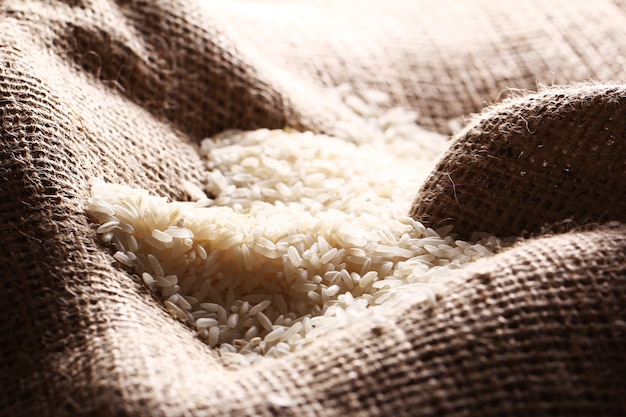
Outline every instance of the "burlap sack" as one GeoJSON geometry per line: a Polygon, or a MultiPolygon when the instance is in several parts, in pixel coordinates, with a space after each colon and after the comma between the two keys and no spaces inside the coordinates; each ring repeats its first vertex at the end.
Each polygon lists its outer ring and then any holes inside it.
{"type": "MultiPolygon", "coordinates": [[[[196,151],[197,140],[222,129],[288,126],[332,131],[336,107],[318,87],[343,82],[376,86],[390,92],[398,103],[420,109],[424,125],[444,131],[450,122],[493,101],[505,86],[527,88],[554,75],[563,84],[588,78],[620,78],[625,14],[612,2],[471,2],[458,9],[445,2],[392,2],[387,10],[364,1],[349,9],[351,19],[339,19],[308,3],[248,3],[246,7],[212,4],[208,9],[190,1],[13,1],[0,3],[0,223],[2,231],[0,310],[0,414],[9,416],[412,415],[485,416],[518,415],[621,415],[625,413],[626,337],[626,227],[616,225],[531,239],[448,279],[446,294],[434,304],[405,302],[292,356],[238,372],[224,370],[215,353],[167,313],[140,281],[117,267],[109,251],[98,243],[84,210],[90,176],[144,187],[176,199],[186,198],[179,185],[185,180],[202,181],[203,168],[196,151]],[[302,22],[282,19],[281,8],[302,7],[302,22]],[[256,23],[245,10],[267,10],[256,23]],[[270,29],[261,30],[263,20],[274,22],[270,29]]],[[[485,149],[500,168],[517,157],[484,144],[492,139],[516,150],[517,142],[537,138],[510,128],[510,121],[534,116],[529,125],[545,146],[560,150],[599,145],[598,159],[578,157],[572,167],[580,180],[558,182],[585,200],[563,203],[563,193],[544,194],[544,185],[528,189],[527,177],[541,185],[551,180],[531,163],[527,175],[505,177],[518,202],[523,189],[541,201],[541,221],[558,222],[575,215],[580,223],[622,219],[620,211],[592,201],[620,203],[624,155],[619,121],[622,87],[597,86],[562,89],[558,107],[540,114],[537,110],[556,99],[553,90],[497,107],[474,120],[442,163],[467,160],[467,151],[485,149]],[[559,148],[571,130],[573,148],[559,148]],[[569,102],[578,111],[576,118],[564,110],[569,102]]],[[[506,231],[539,226],[530,210],[520,210],[510,229],[496,207],[471,220],[471,204],[483,204],[484,187],[465,199],[461,213],[440,193],[441,209],[429,203],[429,220],[456,216],[461,230],[492,227],[506,231]]]]}

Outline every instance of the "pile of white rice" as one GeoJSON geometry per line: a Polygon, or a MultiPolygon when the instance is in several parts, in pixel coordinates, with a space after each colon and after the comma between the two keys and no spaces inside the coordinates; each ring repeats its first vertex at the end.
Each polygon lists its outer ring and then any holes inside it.
{"type": "Polygon", "coordinates": [[[447,146],[445,138],[419,129],[415,123],[415,114],[401,109],[383,110],[379,106],[386,98],[378,92],[355,96],[344,90],[343,98],[362,118],[339,125],[337,137],[279,130],[233,131],[202,141],[201,154],[206,158],[209,189],[204,191],[192,184],[186,184],[187,192],[195,198],[195,202],[170,202],[143,189],[94,181],[87,211],[100,225],[97,230],[102,240],[115,246],[114,259],[141,276],[147,286],[159,292],[169,313],[192,326],[198,337],[219,350],[225,363],[233,368],[248,365],[264,357],[279,357],[302,348],[333,329],[344,327],[380,306],[403,297],[436,301],[438,276],[489,254],[499,242],[493,237],[474,244],[448,237],[449,229],[434,231],[405,215],[418,188],[447,146]]]}

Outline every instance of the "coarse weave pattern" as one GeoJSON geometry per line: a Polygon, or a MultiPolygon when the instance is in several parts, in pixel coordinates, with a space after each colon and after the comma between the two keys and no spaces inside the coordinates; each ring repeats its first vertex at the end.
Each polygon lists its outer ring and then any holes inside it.
{"type": "Polygon", "coordinates": [[[626,121],[623,116],[626,112],[626,87],[614,85],[583,85],[562,89],[553,89],[511,100],[487,110],[461,132],[447,153],[423,186],[413,205],[412,216],[431,226],[452,223],[459,236],[468,239],[474,231],[488,231],[499,236],[518,236],[524,233],[538,233],[545,227],[571,228],[586,224],[618,220],[626,223],[626,140],[626,121]]]}
{"type": "MultiPolygon", "coordinates": [[[[227,7],[180,0],[122,1],[102,0],[0,2],[0,230],[3,237],[0,266],[4,278],[0,292],[0,414],[9,416],[440,415],[446,416],[619,415],[626,414],[626,227],[615,224],[530,239],[446,280],[447,292],[434,304],[404,302],[291,356],[240,371],[225,371],[211,350],[171,316],[137,279],[116,267],[110,253],[96,242],[95,229],[84,214],[90,177],[137,186],[177,199],[184,199],[182,181],[203,182],[203,167],[197,152],[197,140],[226,128],[291,127],[331,131],[336,111],[347,112],[314,86],[346,82],[388,90],[396,102],[420,110],[425,126],[445,131],[450,121],[480,109],[506,87],[532,88],[536,80],[565,82],[623,78],[625,14],[617,2],[466,2],[460,10],[445,2],[391,2],[384,15],[368,2],[350,10],[355,25],[322,25],[333,20],[320,11],[303,14],[303,23],[279,21],[266,33],[227,7]],[[347,48],[350,38],[361,48],[347,48]]],[[[456,138],[451,150],[418,195],[428,203],[413,210],[431,222],[454,217],[462,234],[476,230],[521,234],[572,218],[576,226],[624,219],[623,86],[599,84],[548,90],[506,102],[476,117],[456,138]]],[[[267,3],[268,14],[277,12],[278,4],[267,3]]]]}
{"type": "Polygon", "coordinates": [[[346,82],[388,91],[397,103],[411,106],[419,111],[421,126],[442,132],[455,131],[463,117],[507,96],[509,88],[536,90],[538,84],[548,85],[593,80],[624,80],[626,64],[626,22],[622,2],[603,1],[525,0],[520,2],[489,0],[456,1],[396,0],[381,2],[371,1],[359,2],[357,6],[350,2],[296,0],[292,1],[260,1],[222,2],[214,6],[216,14],[226,19],[232,27],[242,33],[246,44],[259,51],[268,59],[322,85],[331,86],[346,82]]]}

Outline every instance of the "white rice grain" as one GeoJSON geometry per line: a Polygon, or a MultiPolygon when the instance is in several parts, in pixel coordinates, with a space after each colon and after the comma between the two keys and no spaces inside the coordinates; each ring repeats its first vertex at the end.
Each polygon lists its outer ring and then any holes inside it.
{"type": "Polygon", "coordinates": [[[261,302],[250,308],[249,312],[247,313],[251,316],[254,316],[261,312],[271,305],[271,301],[269,300],[265,300],[261,302]]]}

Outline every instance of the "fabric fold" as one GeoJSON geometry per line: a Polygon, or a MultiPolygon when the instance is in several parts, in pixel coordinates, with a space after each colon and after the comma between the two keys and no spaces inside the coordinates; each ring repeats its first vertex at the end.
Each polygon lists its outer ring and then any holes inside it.
{"type": "MultiPolygon", "coordinates": [[[[504,87],[530,88],[557,67],[564,83],[587,77],[620,79],[623,70],[619,56],[606,67],[590,59],[596,46],[607,40],[621,52],[622,16],[613,2],[576,2],[563,16],[553,3],[528,2],[518,18],[518,6],[478,0],[448,16],[451,3],[394,2],[383,16],[399,18],[382,21],[373,4],[348,10],[358,23],[339,36],[337,24],[319,30],[328,18],[316,11],[300,21],[281,21],[261,34],[248,16],[215,4],[179,1],[9,1],[0,4],[0,230],[2,234],[0,304],[0,414],[16,416],[439,415],[619,415],[624,413],[626,262],[625,226],[608,225],[525,240],[492,258],[445,279],[445,292],[433,303],[406,300],[283,359],[236,371],[226,370],[217,353],[195,337],[192,330],[172,317],[138,277],[122,269],[96,235],[96,227],[84,213],[91,177],[143,188],[175,200],[188,199],[183,183],[204,184],[206,167],[198,153],[198,141],[223,129],[290,128],[332,132],[339,117],[357,117],[325,89],[342,84],[386,90],[393,103],[421,111],[423,126],[442,132],[454,121],[496,100],[504,87]],[[438,27],[436,22],[463,18],[468,11],[481,25],[462,23],[476,42],[459,57],[456,45],[467,45],[461,36],[442,36],[457,24],[438,27]],[[577,51],[529,46],[549,44],[556,26],[576,39],[588,39],[577,51]],[[518,31],[535,12],[538,18],[519,44],[500,22],[513,20],[518,31]],[[488,56],[513,66],[482,68],[488,56]],[[305,34],[326,35],[313,43],[305,34]]],[[[606,83],[554,88],[510,100],[475,117],[453,141],[451,149],[423,188],[412,214],[434,225],[453,217],[460,237],[479,229],[506,236],[540,232],[543,225],[570,219],[577,226],[624,219],[623,86],[606,83]]],[[[576,45],[576,41],[560,39],[558,45],[576,45]]]]}
{"type": "Polygon", "coordinates": [[[622,85],[583,84],[559,88],[549,88],[535,94],[524,95],[488,109],[472,121],[455,139],[449,150],[423,185],[413,205],[412,216],[428,225],[439,227],[450,223],[461,238],[470,239],[473,232],[489,232],[501,236],[517,236],[540,233],[544,229],[557,228],[562,231],[594,223],[598,224],[613,221],[624,222],[626,185],[623,180],[626,171],[623,115],[626,109],[626,91],[622,85]]]}

